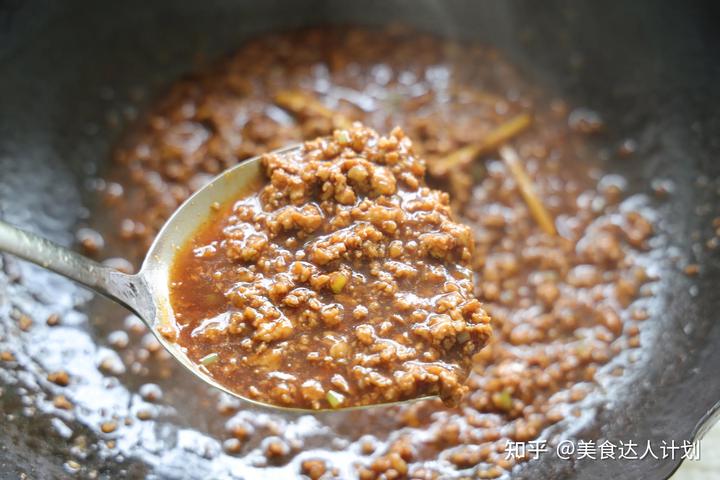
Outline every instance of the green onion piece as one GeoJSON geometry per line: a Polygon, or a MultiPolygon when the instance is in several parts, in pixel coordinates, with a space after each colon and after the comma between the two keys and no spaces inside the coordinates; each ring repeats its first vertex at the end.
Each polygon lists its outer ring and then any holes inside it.
{"type": "Polygon", "coordinates": [[[504,390],[500,393],[493,394],[492,400],[496,407],[504,411],[510,411],[513,406],[513,400],[511,394],[509,390],[504,390]]]}
{"type": "Polygon", "coordinates": [[[337,294],[341,293],[347,283],[348,279],[345,273],[340,272],[336,272],[331,275],[330,282],[330,286],[333,293],[337,294]]]}
{"type": "Polygon", "coordinates": [[[207,355],[200,359],[200,363],[205,366],[208,366],[218,361],[219,359],[219,354],[214,352],[207,355]]]}
{"type": "Polygon", "coordinates": [[[329,390],[326,395],[326,399],[332,408],[336,408],[345,401],[345,397],[341,394],[334,391],[329,390]]]}
{"type": "Polygon", "coordinates": [[[348,132],[344,130],[340,130],[337,135],[337,139],[339,143],[344,144],[349,144],[351,140],[350,136],[348,132]]]}

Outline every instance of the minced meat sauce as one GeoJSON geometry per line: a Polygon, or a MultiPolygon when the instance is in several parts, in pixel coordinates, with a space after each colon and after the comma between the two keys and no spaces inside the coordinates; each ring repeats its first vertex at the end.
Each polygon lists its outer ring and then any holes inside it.
{"type": "MultiPolygon", "coordinates": [[[[353,412],[337,412],[311,420],[281,415],[261,415],[198,382],[177,384],[184,372],[154,344],[135,333],[137,322],[130,322],[129,346],[118,347],[136,377],[162,385],[168,398],[181,387],[180,397],[197,399],[205,407],[161,419],[142,412],[128,422],[157,422],[155,432],[173,427],[223,445],[223,453],[210,454],[179,449],[177,459],[190,455],[220,477],[240,471],[243,478],[397,478],[500,477],[525,460],[504,455],[508,440],[527,441],[549,436],[587,419],[587,400],[604,401],[612,378],[621,376],[640,343],[641,326],[649,314],[640,297],[652,294],[643,261],[655,248],[649,240],[654,230],[646,201],[628,195],[623,177],[603,174],[597,167],[603,162],[588,136],[603,139],[601,118],[585,109],[573,109],[529,83],[491,47],[444,40],[406,29],[321,28],[257,36],[216,66],[178,81],[144,116],[115,154],[115,166],[101,186],[106,200],[94,226],[104,234],[104,245],[96,254],[119,266],[137,265],[160,227],[181,202],[215,175],[246,158],[348,127],[355,120],[385,133],[400,124],[418,155],[427,160],[428,183],[449,192],[456,218],[474,231],[475,249],[470,266],[477,276],[475,293],[492,319],[493,334],[487,346],[475,357],[466,395],[458,408],[445,407],[439,400],[353,412]],[[516,177],[498,148],[511,146],[555,228],[544,227],[532,213],[516,177]],[[144,358],[154,369],[134,368],[144,358]]],[[[164,450],[176,444],[155,439],[164,450]]],[[[130,446],[128,451],[142,451],[143,445],[130,446]]],[[[122,423],[114,436],[123,439],[122,423]]],[[[171,406],[182,413],[182,401],[171,406]]],[[[633,155],[624,148],[617,156],[633,155]]]]}
{"type": "Polygon", "coordinates": [[[473,274],[470,265],[474,243],[471,229],[452,220],[448,194],[425,186],[425,163],[414,154],[411,142],[398,127],[385,137],[359,124],[307,142],[300,149],[263,155],[260,161],[267,185],[214,211],[174,258],[169,281],[171,302],[179,335],[173,334],[192,360],[206,368],[217,381],[243,395],[269,404],[316,409],[378,404],[438,394],[447,404],[457,404],[468,388],[463,384],[472,366],[472,357],[485,345],[490,333],[489,318],[474,295],[473,274]]]}

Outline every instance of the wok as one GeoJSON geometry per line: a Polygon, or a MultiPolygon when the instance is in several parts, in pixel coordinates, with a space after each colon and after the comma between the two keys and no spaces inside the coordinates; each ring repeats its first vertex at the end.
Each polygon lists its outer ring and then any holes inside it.
{"type": "MultiPolygon", "coordinates": [[[[641,356],[619,384],[591,409],[595,417],[580,434],[584,437],[659,441],[696,438],[715,421],[720,395],[720,257],[702,245],[712,232],[711,219],[720,213],[718,197],[720,166],[720,61],[716,3],[660,1],[613,2],[404,0],[352,2],[329,0],[252,2],[233,0],[125,2],[8,0],[0,4],[0,214],[5,219],[67,245],[73,243],[72,227],[88,216],[88,181],[107,163],[112,146],[122,128],[107,128],[107,111],[119,112],[120,124],[129,122],[138,112],[127,106],[138,87],[152,95],[195,65],[199,54],[211,60],[232,49],[254,32],[311,24],[344,23],[379,25],[398,20],[444,35],[473,38],[496,46],[520,66],[529,78],[576,104],[600,111],[608,126],[607,142],[616,145],[627,137],[639,140],[638,153],[630,159],[611,162],[605,168],[625,174],[637,190],[646,187],[649,178],[672,179],[675,190],[662,208],[660,226],[670,239],[667,261],[674,254],[689,256],[703,265],[700,276],[691,280],[677,268],[664,269],[657,291],[660,312],[644,335],[641,356]]],[[[225,468],[219,460],[217,442],[199,437],[189,424],[158,418],[149,431],[135,426],[116,442],[121,453],[109,456],[100,448],[83,448],[95,444],[97,433],[87,425],[105,409],[131,405],[138,393],[130,374],[127,381],[104,381],[92,364],[97,352],[106,350],[102,320],[88,319],[83,312],[90,295],[71,283],[4,256],[0,273],[0,350],[10,345],[18,354],[18,367],[0,366],[0,478],[16,478],[23,472],[34,478],[59,478],[77,467],[66,462],[70,453],[83,459],[80,475],[104,478],[152,476],[156,478],[263,477],[262,469],[225,468]],[[87,374],[81,417],[48,415],[46,387],[36,372],[60,364],[87,374]],[[27,312],[39,324],[21,337],[17,331],[17,314],[27,312]],[[49,330],[42,320],[51,312],[62,313],[65,327],[49,330]]],[[[518,471],[518,478],[666,478],[678,467],[680,459],[566,461],[549,454],[518,471]]],[[[206,407],[192,399],[169,396],[165,403],[185,412],[206,407]]],[[[295,475],[298,466],[271,470],[278,477],[295,475]]]]}

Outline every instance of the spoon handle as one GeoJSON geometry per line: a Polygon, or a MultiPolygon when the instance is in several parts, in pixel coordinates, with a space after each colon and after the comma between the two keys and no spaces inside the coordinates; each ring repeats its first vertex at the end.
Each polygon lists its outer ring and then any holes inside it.
{"type": "Polygon", "coordinates": [[[127,307],[146,321],[152,318],[152,299],[144,279],[139,275],[128,275],[100,264],[75,252],[63,247],[35,234],[22,230],[0,220],[0,250],[24,259],[76,281],[94,290],[127,307]]]}

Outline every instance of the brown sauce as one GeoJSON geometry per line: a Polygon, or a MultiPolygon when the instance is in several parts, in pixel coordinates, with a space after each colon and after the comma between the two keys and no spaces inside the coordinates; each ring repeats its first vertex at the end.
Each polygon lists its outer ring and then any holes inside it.
{"type": "MultiPolygon", "coordinates": [[[[505,458],[504,449],[508,440],[528,441],[545,435],[555,423],[581,418],[583,399],[597,393],[601,375],[623,375],[622,365],[606,367],[640,344],[640,326],[646,317],[636,303],[649,279],[641,262],[654,229],[638,204],[626,201],[622,177],[600,175],[594,167],[600,163],[586,139],[602,126],[597,122],[579,122],[569,107],[532,86],[494,50],[479,45],[451,42],[401,29],[386,31],[324,28],[257,37],[213,69],[179,81],[144,118],[116,156],[116,168],[107,191],[108,205],[121,227],[105,235],[105,252],[120,252],[136,263],[171,212],[207,179],[243,159],[345,127],[355,119],[384,132],[400,124],[428,165],[429,183],[449,191],[457,218],[473,230],[475,241],[472,269],[477,276],[475,293],[492,318],[493,339],[474,360],[468,393],[459,408],[449,408],[436,401],[358,413],[337,413],[337,419],[319,419],[313,430],[299,435],[303,422],[282,416],[260,417],[238,405],[226,409],[227,400],[217,400],[220,415],[230,415],[227,422],[214,411],[197,411],[199,435],[224,442],[226,452],[210,460],[215,472],[241,471],[252,477],[297,475],[372,478],[443,478],[467,475],[491,479],[513,469],[518,460],[505,458]],[[557,235],[548,235],[534,220],[511,172],[497,154],[497,144],[511,144],[557,228],[557,235]]],[[[183,394],[214,401],[203,384],[183,394]]]]}
{"type": "Polygon", "coordinates": [[[191,358],[222,384],[246,397],[277,405],[318,409],[377,404],[438,395],[447,403],[457,404],[468,389],[463,385],[472,366],[472,357],[485,345],[490,334],[489,319],[474,295],[473,275],[469,267],[474,245],[471,229],[452,220],[448,195],[425,185],[425,163],[413,153],[411,142],[398,127],[385,137],[358,123],[349,129],[335,130],[334,135],[306,142],[300,151],[262,156],[261,165],[268,185],[215,211],[176,256],[170,276],[170,296],[180,343],[191,358]]]}

